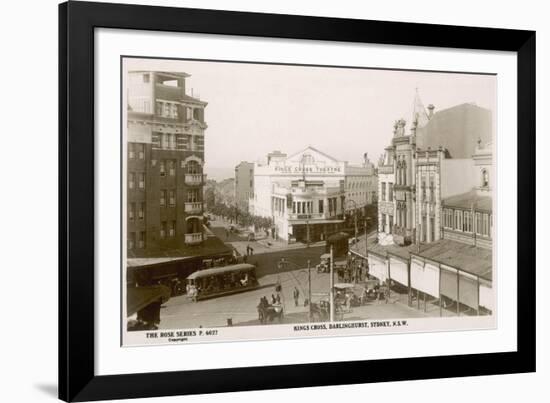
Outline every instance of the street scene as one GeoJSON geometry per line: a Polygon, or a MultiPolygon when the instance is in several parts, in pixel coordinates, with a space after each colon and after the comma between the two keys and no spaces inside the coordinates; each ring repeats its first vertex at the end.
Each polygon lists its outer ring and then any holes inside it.
{"type": "Polygon", "coordinates": [[[493,288],[493,156],[495,88],[494,77],[463,74],[392,71],[171,60],[125,58],[125,93],[125,183],[125,299],[123,318],[125,331],[289,325],[293,324],[377,320],[493,316],[495,307],[493,288]],[[328,92],[345,96],[347,103],[326,102],[328,92]],[[431,103],[423,104],[424,93],[431,103]]]}

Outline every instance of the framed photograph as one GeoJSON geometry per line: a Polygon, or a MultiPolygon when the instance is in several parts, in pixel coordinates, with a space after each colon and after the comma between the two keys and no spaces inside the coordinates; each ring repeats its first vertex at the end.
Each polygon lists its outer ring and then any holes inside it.
{"type": "Polygon", "coordinates": [[[528,372],[535,371],[535,32],[527,31],[100,3],[70,2],[59,5],[60,83],[59,397],[66,402],[528,372]]]}

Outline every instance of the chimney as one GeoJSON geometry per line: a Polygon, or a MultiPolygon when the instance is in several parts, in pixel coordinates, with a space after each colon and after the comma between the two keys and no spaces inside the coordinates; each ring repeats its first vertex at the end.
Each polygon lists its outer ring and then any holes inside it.
{"type": "Polygon", "coordinates": [[[430,104],[427,106],[428,112],[429,110],[428,114],[428,118],[431,119],[433,117],[435,106],[432,104],[430,104]]]}

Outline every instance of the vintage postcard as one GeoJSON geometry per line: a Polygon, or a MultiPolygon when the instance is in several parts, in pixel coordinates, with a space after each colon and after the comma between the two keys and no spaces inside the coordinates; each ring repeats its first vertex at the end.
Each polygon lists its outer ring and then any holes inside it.
{"type": "Polygon", "coordinates": [[[160,59],[130,56],[121,59],[122,179],[122,345],[127,346],[431,331],[489,329],[496,327],[496,270],[493,256],[495,211],[496,76],[482,73],[460,73],[174,59],[160,59]]]}

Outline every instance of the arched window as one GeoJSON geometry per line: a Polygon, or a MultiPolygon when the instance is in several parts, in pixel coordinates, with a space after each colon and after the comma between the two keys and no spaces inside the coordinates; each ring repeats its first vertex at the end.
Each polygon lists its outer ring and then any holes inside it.
{"type": "Polygon", "coordinates": [[[482,169],[481,174],[481,186],[484,187],[489,187],[489,174],[487,170],[488,169],[482,169]]]}
{"type": "Polygon", "coordinates": [[[200,172],[200,166],[197,161],[194,161],[192,160],[187,163],[187,173],[192,174],[199,174],[200,172]]]}
{"type": "Polygon", "coordinates": [[[401,163],[400,159],[397,163],[396,171],[396,175],[397,183],[399,186],[401,183],[401,163]]]}

